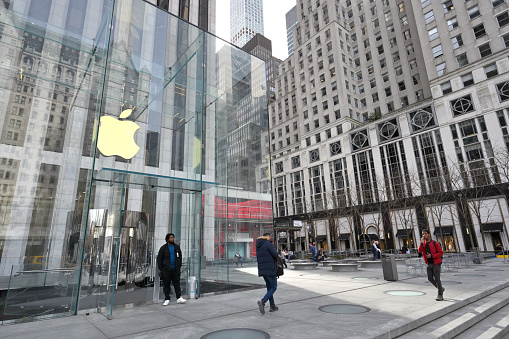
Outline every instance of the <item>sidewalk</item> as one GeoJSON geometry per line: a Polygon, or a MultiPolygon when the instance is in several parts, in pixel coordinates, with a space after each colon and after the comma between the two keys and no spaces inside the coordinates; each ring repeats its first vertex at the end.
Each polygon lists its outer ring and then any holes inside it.
{"type": "MultiPolygon", "coordinates": [[[[290,265],[278,282],[278,289],[274,297],[280,310],[270,313],[266,304],[266,314],[261,316],[256,303],[264,294],[265,289],[209,296],[179,304],[172,302],[167,308],[159,304],[115,311],[111,321],[101,314],[82,315],[0,327],[0,338],[103,338],[195,338],[200,338],[214,331],[237,328],[254,329],[264,331],[272,338],[391,338],[404,333],[436,318],[452,312],[462,306],[496,292],[509,290],[509,263],[499,259],[489,259],[482,264],[443,273],[442,280],[446,289],[443,302],[435,302],[436,290],[424,276],[415,277],[406,273],[404,265],[398,264],[399,281],[392,282],[383,280],[382,268],[359,268],[359,272],[332,272],[330,267],[319,267],[315,270],[305,271],[293,271],[290,265]],[[366,312],[354,314],[337,314],[323,312],[318,308],[334,304],[345,304],[363,306],[366,312]],[[395,295],[386,293],[393,290],[395,295]]],[[[254,281],[263,282],[262,278],[258,278],[256,266],[237,269],[252,276],[254,281]]],[[[223,335],[216,338],[227,338],[223,335]]]]}

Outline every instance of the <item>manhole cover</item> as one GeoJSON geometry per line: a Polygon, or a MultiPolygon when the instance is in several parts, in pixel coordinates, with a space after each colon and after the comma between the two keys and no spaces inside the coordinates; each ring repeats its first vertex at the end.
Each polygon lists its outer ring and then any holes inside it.
{"type": "Polygon", "coordinates": [[[363,306],[350,304],[334,304],[330,305],[320,306],[318,309],[323,312],[337,314],[356,314],[369,312],[371,309],[363,306]]]}
{"type": "MultiPolygon", "coordinates": [[[[441,281],[442,285],[458,285],[463,283],[456,281],[441,281]]],[[[429,281],[426,281],[426,283],[429,283],[429,281]]]]}
{"type": "Polygon", "coordinates": [[[358,280],[376,280],[380,278],[374,277],[355,277],[351,279],[358,280]]]}
{"type": "Polygon", "coordinates": [[[263,331],[253,329],[240,328],[236,329],[229,329],[212,332],[205,335],[199,339],[236,339],[240,338],[247,339],[269,339],[270,335],[263,331]]]}
{"type": "Polygon", "coordinates": [[[308,277],[314,277],[321,276],[321,274],[302,274],[299,276],[308,277]]]}
{"type": "Polygon", "coordinates": [[[385,293],[389,295],[398,296],[418,296],[425,295],[426,293],[418,291],[399,290],[395,290],[391,291],[386,291],[385,293]]]}
{"type": "Polygon", "coordinates": [[[466,277],[464,276],[469,277],[484,277],[487,275],[475,274],[458,274],[454,276],[458,276],[462,277],[460,276],[466,277]]]}

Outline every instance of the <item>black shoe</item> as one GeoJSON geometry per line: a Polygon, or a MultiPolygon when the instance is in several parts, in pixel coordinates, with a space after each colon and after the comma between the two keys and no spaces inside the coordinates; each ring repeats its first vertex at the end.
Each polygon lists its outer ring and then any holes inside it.
{"type": "Polygon", "coordinates": [[[261,301],[263,300],[259,300],[257,303],[259,307],[259,310],[261,314],[265,314],[265,312],[264,308],[265,304],[261,301]]]}
{"type": "Polygon", "coordinates": [[[278,306],[274,305],[275,306],[270,306],[269,312],[274,312],[278,310],[278,306]]]}
{"type": "Polygon", "coordinates": [[[442,287],[442,293],[446,290],[444,289],[446,288],[442,287]]]}

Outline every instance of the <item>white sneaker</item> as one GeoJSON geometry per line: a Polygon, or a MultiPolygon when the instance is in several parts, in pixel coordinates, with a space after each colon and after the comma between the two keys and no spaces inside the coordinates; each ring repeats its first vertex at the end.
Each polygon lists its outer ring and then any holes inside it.
{"type": "Polygon", "coordinates": [[[171,300],[165,300],[163,304],[163,306],[165,306],[169,305],[170,301],[171,300]]]}
{"type": "Polygon", "coordinates": [[[177,303],[184,303],[188,300],[183,299],[185,298],[180,297],[177,301],[177,303]]]}

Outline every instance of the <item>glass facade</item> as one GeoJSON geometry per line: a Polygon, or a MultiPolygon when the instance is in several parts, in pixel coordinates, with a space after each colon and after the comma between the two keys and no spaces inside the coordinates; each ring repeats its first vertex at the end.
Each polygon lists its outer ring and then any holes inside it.
{"type": "Polygon", "coordinates": [[[184,262],[181,273],[183,295],[191,294],[193,280],[197,279],[196,296],[253,286],[253,276],[242,272],[231,275],[234,254],[239,251],[246,264],[253,264],[256,238],[272,226],[265,65],[263,61],[142,0],[37,1],[19,0],[0,4],[0,128],[0,298],[2,322],[75,314],[81,310],[96,310],[110,317],[117,307],[158,302],[164,299],[157,269],[156,256],[167,232],[173,232],[182,249],[184,262]]]}

